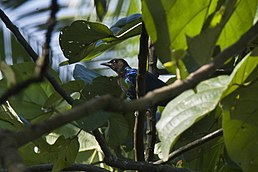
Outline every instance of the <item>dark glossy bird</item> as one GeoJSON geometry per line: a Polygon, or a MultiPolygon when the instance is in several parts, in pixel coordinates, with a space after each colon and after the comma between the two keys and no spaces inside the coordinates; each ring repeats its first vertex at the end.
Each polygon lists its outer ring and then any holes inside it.
{"type": "MultiPolygon", "coordinates": [[[[133,68],[131,68],[127,62],[123,59],[113,59],[108,62],[100,64],[106,66],[107,66],[117,73],[118,75],[118,83],[123,92],[131,99],[136,99],[136,85],[137,69],[133,68]]],[[[154,75],[152,73],[146,72],[145,76],[145,80],[146,86],[145,85],[146,93],[153,90],[167,85],[167,84],[160,80],[154,75]]],[[[167,103],[167,101],[164,101],[157,104],[157,105],[161,106],[165,106],[167,103]]]]}

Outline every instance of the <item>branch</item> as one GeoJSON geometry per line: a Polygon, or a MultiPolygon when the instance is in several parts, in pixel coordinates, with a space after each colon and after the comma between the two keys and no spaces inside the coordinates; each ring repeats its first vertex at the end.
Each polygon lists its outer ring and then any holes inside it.
{"type": "MultiPolygon", "coordinates": [[[[142,25],[142,32],[140,38],[140,45],[138,59],[139,64],[138,65],[138,71],[136,83],[136,88],[137,98],[143,97],[145,94],[145,79],[144,77],[146,73],[146,68],[148,52],[148,36],[145,27],[144,22],[142,25]]],[[[134,136],[134,140],[135,160],[137,161],[144,161],[144,143],[143,139],[144,135],[144,119],[145,109],[143,109],[143,110],[135,112],[135,117],[134,136]]]]}
{"type": "Polygon", "coordinates": [[[223,135],[223,130],[221,129],[219,129],[205,136],[190,143],[182,147],[181,147],[178,149],[169,154],[169,156],[168,161],[165,162],[161,160],[159,160],[153,163],[156,164],[162,164],[166,163],[170,161],[187,151],[195,148],[209,141],[222,135],[223,135]]]}
{"type": "MultiPolygon", "coordinates": [[[[5,24],[8,29],[12,32],[18,41],[24,48],[31,57],[32,58],[34,62],[36,62],[39,56],[38,55],[32,48],[25,39],[19,31],[17,27],[13,24],[5,13],[0,9],[0,17],[5,24]]],[[[47,72],[44,75],[52,85],[57,92],[70,104],[74,103],[73,102],[72,96],[71,98],[69,94],[68,96],[65,91],[61,88],[56,80],[47,72]]]]}
{"type": "MultiPolygon", "coordinates": [[[[69,167],[63,169],[60,171],[79,171],[96,172],[109,172],[109,171],[103,168],[96,166],[85,164],[74,164],[69,167]]],[[[31,172],[36,172],[47,171],[51,171],[53,167],[53,165],[51,164],[42,164],[40,165],[30,166],[26,168],[31,172]]]]}
{"type": "MultiPolygon", "coordinates": [[[[146,126],[147,124],[146,131],[146,142],[145,157],[145,161],[149,162],[153,161],[154,153],[154,148],[156,141],[156,115],[157,107],[152,107],[154,108],[149,108],[146,112],[146,126]]],[[[149,45],[148,68],[149,66],[148,71],[157,77],[158,77],[157,72],[157,58],[155,55],[155,48],[152,44],[150,38],[148,43],[149,45]]]]}
{"type": "Polygon", "coordinates": [[[148,162],[152,162],[154,157],[154,149],[156,141],[156,114],[157,108],[155,107],[156,108],[151,108],[146,111],[146,121],[147,125],[146,136],[146,142],[145,159],[148,162]]]}
{"type": "Polygon", "coordinates": [[[120,159],[112,155],[112,154],[109,149],[105,140],[101,134],[98,130],[94,130],[93,133],[101,148],[104,154],[104,162],[109,166],[118,168],[122,170],[137,170],[153,172],[160,172],[158,171],[167,172],[182,172],[187,170],[185,169],[181,169],[173,168],[170,166],[160,164],[156,164],[156,165],[150,163],[144,162],[137,162],[127,159],[120,159]]]}

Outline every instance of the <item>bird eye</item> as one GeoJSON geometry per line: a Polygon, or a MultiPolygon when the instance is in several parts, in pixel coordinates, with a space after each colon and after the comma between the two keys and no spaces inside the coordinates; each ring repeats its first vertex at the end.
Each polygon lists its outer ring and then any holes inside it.
{"type": "Polygon", "coordinates": [[[112,63],[117,63],[117,60],[115,58],[112,63]]]}

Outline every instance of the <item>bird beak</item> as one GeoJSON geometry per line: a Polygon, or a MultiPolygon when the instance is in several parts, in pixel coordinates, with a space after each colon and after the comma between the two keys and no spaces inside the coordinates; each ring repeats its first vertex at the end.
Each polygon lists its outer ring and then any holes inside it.
{"type": "Polygon", "coordinates": [[[112,63],[108,62],[104,62],[106,63],[102,63],[100,64],[108,67],[111,67],[112,65],[112,63]]]}

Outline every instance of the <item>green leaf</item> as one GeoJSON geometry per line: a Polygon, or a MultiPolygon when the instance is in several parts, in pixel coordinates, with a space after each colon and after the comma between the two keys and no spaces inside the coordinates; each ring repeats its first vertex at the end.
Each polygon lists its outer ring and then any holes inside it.
{"type": "Polygon", "coordinates": [[[223,128],[225,144],[229,155],[232,160],[245,172],[250,172],[258,168],[258,157],[257,159],[258,150],[256,149],[258,140],[258,111],[257,104],[258,100],[257,96],[258,92],[258,84],[257,80],[258,72],[258,56],[253,56],[247,55],[242,61],[235,69],[231,77],[232,77],[229,89],[226,93],[227,97],[224,98],[222,102],[223,112],[223,128]]]}
{"type": "Polygon", "coordinates": [[[257,6],[257,0],[250,2],[245,0],[239,1],[233,0],[235,1],[225,1],[224,4],[218,4],[216,8],[217,10],[212,13],[207,19],[205,24],[209,26],[203,29],[201,33],[193,38],[187,37],[187,41],[191,58],[194,58],[195,62],[200,66],[207,62],[211,60],[211,59],[214,54],[214,50],[217,44],[222,51],[227,47],[232,44],[239,39],[241,35],[245,32],[252,26],[254,19],[257,6]]]}
{"type": "MultiPolygon", "coordinates": [[[[89,60],[104,52],[104,51],[125,40],[136,35],[140,34],[141,30],[141,22],[142,22],[140,14],[133,14],[133,15],[121,19],[109,29],[106,25],[103,24],[80,20],[74,22],[69,26],[65,27],[60,33],[59,43],[63,52],[65,57],[69,59],[68,63],[74,63],[83,60],[89,60]]],[[[67,64],[66,62],[62,62],[63,65],[67,64]]]]}
{"type": "Polygon", "coordinates": [[[111,148],[115,148],[119,145],[125,142],[129,133],[129,125],[126,119],[123,115],[119,114],[114,114],[114,113],[110,116],[107,130],[105,132],[105,137],[108,143],[111,148]]]}
{"type": "Polygon", "coordinates": [[[106,38],[110,38],[114,37],[112,32],[108,29],[108,27],[100,23],[89,22],[89,21],[78,20],[74,22],[69,26],[65,27],[60,33],[60,37],[59,40],[61,48],[65,56],[69,59],[69,63],[77,62],[78,61],[82,60],[85,56],[85,55],[89,50],[91,46],[91,44],[96,44],[97,41],[106,38]]]}
{"type": "Polygon", "coordinates": [[[79,144],[78,139],[77,137],[65,139],[63,136],[60,136],[55,143],[55,144],[51,146],[53,150],[54,149],[58,152],[57,154],[57,158],[55,162],[53,167],[52,172],[57,172],[66,167],[69,167],[75,161],[79,148],[79,144]]]}
{"type": "Polygon", "coordinates": [[[258,48],[255,48],[251,54],[250,53],[246,55],[246,56],[235,68],[230,77],[230,82],[229,87],[223,96],[225,97],[241,86],[253,71],[254,70],[257,68],[258,62],[258,48]]]}
{"type": "Polygon", "coordinates": [[[201,82],[196,88],[196,92],[193,90],[188,90],[184,92],[176,98],[169,102],[162,113],[161,119],[157,123],[156,127],[157,127],[158,134],[161,142],[162,158],[165,162],[168,158],[168,155],[171,147],[173,146],[177,139],[179,135],[203,117],[209,112],[213,110],[217,105],[223,92],[227,87],[229,76],[220,76],[215,78],[214,78],[201,82]]]}
{"type": "Polygon", "coordinates": [[[142,3],[142,9],[143,19],[145,23],[146,28],[151,38],[154,43],[156,52],[159,59],[164,63],[171,60],[171,50],[176,49],[176,50],[181,49],[186,50],[186,40],[185,35],[191,36],[195,36],[200,32],[206,16],[209,9],[209,1],[205,0],[191,1],[191,5],[189,5],[189,0],[168,0],[170,1],[164,0],[157,1],[155,0],[143,0],[142,3]]]}
{"type": "Polygon", "coordinates": [[[214,51],[216,44],[221,32],[233,13],[237,2],[236,0],[232,1],[227,1],[223,4],[218,4],[217,8],[216,6],[217,11],[215,11],[208,17],[206,21],[207,25],[209,25],[207,28],[203,29],[201,33],[198,35],[192,38],[191,37],[187,37],[188,48],[191,58],[195,58],[194,59],[198,65],[199,66],[200,66],[210,61],[214,51]],[[200,47],[202,47],[202,49],[200,52],[200,47]],[[209,22],[210,18],[212,18],[211,21],[210,20],[209,22]]]}
{"type": "Polygon", "coordinates": [[[253,1],[245,0],[237,0],[237,5],[234,11],[234,12],[229,20],[226,24],[220,35],[219,39],[217,43],[221,48],[221,50],[223,50],[230,45],[237,41],[242,35],[244,33],[252,26],[254,22],[257,9],[258,1],[258,0],[251,0],[253,1]]]}

